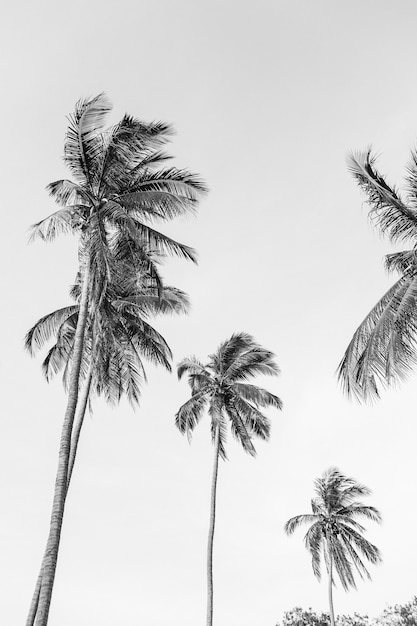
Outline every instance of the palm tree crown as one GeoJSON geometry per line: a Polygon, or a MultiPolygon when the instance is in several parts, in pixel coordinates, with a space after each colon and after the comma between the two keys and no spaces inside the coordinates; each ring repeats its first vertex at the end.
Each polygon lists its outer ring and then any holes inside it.
{"type": "Polygon", "coordinates": [[[225,446],[227,426],[226,417],[229,421],[232,433],[241,444],[244,450],[254,457],[256,453],[252,440],[254,435],[267,441],[270,433],[270,420],[258,409],[270,406],[282,409],[282,402],[278,397],[263,388],[245,382],[256,374],[277,375],[280,371],[275,362],[273,353],[259,346],[249,334],[241,332],[236,334],[220,345],[215,354],[210,355],[208,363],[204,365],[195,357],[186,358],[178,364],[178,378],[187,373],[192,395],[188,401],[182,405],[176,415],[176,425],[182,433],[186,433],[190,437],[206,408],[212,420],[212,437],[214,442],[216,429],[219,429],[219,453],[222,458],[226,458],[225,446]]]}
{"type": "Polygon", "coordinates": [[[378,548],[361,536],[366,530],[357,520],[366,519],[381,523],[381,516],[378,510],[372,506],[362,504],[359,499],[372,493],[368,488],[345,476],[336,468],[332,467],[325,472],[322,477],[315,480],[315,490],[316,496],[311,502],[312,513],[293,517],[285,525],[285,532],[290,535],[301,525],[308,524],[309,528],[304,538],[306,547],[311,554],[313,571],[317,578],[321,579],[321,559],[323,554],[327,571],[332,561],[344,589],[355,588],[354,570],[362,577],[370,575],[362,559],[364,558],[372,564],[377,564],[382,560],[378,548]]]}
{"type": "Polygon", "coordinates": [[[356,330],[350,343],[338,368],[338,376],[346,393],[354,396],[361,400],[379,398],[380,388],[404,379],[417,361],[416,343],[417,339],[417,152],[413,152],[408,170],[405,200],[394,187],[390,187],[375,166],[375,156],[369,151],[349,157],[349,167],[359,186],[365,193],[371,219],[374,225],[393,242],[406,241],[412,245],[410,250],[388,254],[385,258],[386,270],[399,274],[397,281],[380,299],[356,330]]]}

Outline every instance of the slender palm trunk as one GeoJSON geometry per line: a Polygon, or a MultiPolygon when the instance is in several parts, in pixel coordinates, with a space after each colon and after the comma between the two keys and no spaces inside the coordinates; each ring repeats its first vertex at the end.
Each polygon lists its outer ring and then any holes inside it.
{"type": "Polygon", "coordinates": [[[79,314],[75,336],[67,405],[61,435],[58,464],[48,540],[43,561],[41,586],[36,617],[36,626],[45,626],[47,625],[57,561],[67,488],[69,458],[70,454],[72,429],[78,398],[79,378],[83,349],[85,330],[88,313],[90,272],[90,262],[87,258],[84,272],[79,314]]]}
{"type": "Polygon", "coordinates": [[[68,490],[70,483],[76,458],[81,431],[83,424],[88,402],[93,374],[93,363],[90,362],[86,380],[80,400],[78,412],[78,417],[74,427],[71,443],[70,455],[69,460],[68,469],[67,490],[68,490]]]}
{"type": "Polygon", "coordinates": [[[327,540],[328,552],[328,558],[329,562],[328,569],[328,592],[329,608],[330,622],[331,626],[335,626],[334,608],[333,603],[333,558],[330,550],[328,541],[327,540]]]}
{"type": "MultiPolygon", "coordinates": [[[[78,418],[73,433],[68,467],[67,494],[69,488],[76,456],[81,430],[83,423],[88,401],[92,378],[92,364],[90,364],[89,369],[78,409],[78,418]]],[[[43,576],[44,563],[46,555],[46,551],[45,551],[33,596],[25,626],[34,626],[38,608],[43,576]]]]}
{"type": "Polygon", "coordinates": [[[210,523],[209,528],[207,554],[207,626],[212,626],[213,622],[213,545],[215,525],[216,499],[216,494],[218,470],[219,451],[220,441],[220,424],[218,423],[216,427],[214,461],[212,478],[211,497],[210,523]]]}

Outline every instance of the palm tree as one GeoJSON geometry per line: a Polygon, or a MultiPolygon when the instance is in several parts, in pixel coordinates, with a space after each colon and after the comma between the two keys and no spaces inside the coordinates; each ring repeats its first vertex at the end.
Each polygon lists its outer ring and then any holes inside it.
{"type": "Polygon", "coordinates": [[[226,459],[225,449],[227,426],[229,421],[232,433],[246,452],[255,457],[256,452],[252,440],[256,436],[267,441],[270,433],[270,421],[258,408],[271,406],[281,410],[283,404],[279,398],[266,390],[245,381],[258,374],[275,375],[279,373],[273,354],[256,343],[252,336],[243,332],[237,333],[220,345],[215,354],[209,356],[208,363],[204,365],[194,357],[186,358],[178,364],[178,374],[179,380],[187,372],[191,391],[191,398],[181,406],[176,415],[176,425],[181,432],[190,437],[206,408],[211,420],[211,433],[214,446],[214,460],[211,491],[211,504],[207,556],[207,585],[208,589],[207,608],[207,626],[213,626],[213,546],[215,522],[216,496],[219,457],[226,459]]]}
{"type": "Polygon", "coordinates": [[[110,248],[113,239],[126,237],[158,252],[172,254],[195,261],[195,254],[192,249],[177,242],[151,227],[150,223],[157,220],[165,221],[194,211],[200,194],[205,191],[205,186],[196,176],[185,170],[162,167],[168,157],[161,149],[171,133],[170,127],[162,123],[145,124],[126,114],[118,124],[104,131],[104,121],[111,107],[104,93],[90,100],[81,100],[77,103],[67,131],[64,148],[64,159],[75,180],[61,180],[50,184],[47,189],[62,208],[33,226],[33,235],[50,242],[60,233],[76,233],[79,237],[80,286],[81,290],[68,385],[68,401],[63,423],[49,534],[44,562],[42,585],[37,615],[37,626],[46,626],[48,618],[54,580],[66,497],[72,429],[78,398],[80,372],[89,311],[93,311],[112,279],[111,255],[110,248]]]}
{"type": "Polygon", "coordinates": [[[365,529],[357,520],[365,518],[380,523],[381,516],[378,510],[371,506],[364,505],[357,499],[371,494],[370,490],[353,479],[345,476],[337,468],[331,467],[320,478],[315,480],[315,498],[311,500],[312,513],[293,517],[285,525],[285,531],[289,536],[301,525],[308,524],[309,528],[304,538],[306,547],[311,554],[313,571],[319,581],[321,577],[321,558],[323,554],[328,575],[328,595],[331,626],[335,625],[332,590],[334,583],[333,569],[337,573],[343,587],[346,591],[351,587],[356,588],[354,577],[354,570],[362,577],[371,577],[363,562],[363,557],[374,565],[382,561],[378,548],[363,537],[365,529]]]}
{"type": "Polygon", "coordinates": [[[416,344],[417,336],[417,152],[413,152],[411,161],[408,167],[406,194],[404,200],[395,188],[388,185],[384,178],[376,169],[374,155],[370,151],[349,157],[349,167],[360,188],[365,192],[370,216],[375,226],[393,242],[408,241],[412,249],[385,255],[385,265],[388,271],[398,273],[399,277],[394,284],[380,299],[356,330],[350,343],[338,368],[338,377],[346,393],[355,396],[360,400],[379,398],[380,388],[404,379],[409,373],[417,360],[416,344]]]}
{"type": "MultiPolygon", "coordinates": [[[[189,304],[187,296],[180,290],[170,287],[156,288],[149,276],[141,278],[141,285],[132,293],[119,291],[113,288],[103,297],[93,320],[88,321],[80,376],[83,381],[83,387],[77,407],[77,417],[72,435],[68,468],[67,492],[70,484],[86,409],[92,394],[98,396],[103,395],[109,403],[119,402],[124,394],[133,405],[139,403],[141,382],[146,379],[142,356],[157,364],[161,364],[170,372],[172,354],[165,340],[147,321],[150,315],[188,312],[189,304]]],[[[32,356],[54,336],[55,342],[41,365],[48,383],[59,371],[63,371],[63,382],[67,385],[79,309],[79,305],[73,305],[56,311],[40,319],[28,332],[25,339],[25,346],[32,356]]],[[[42,583],[44,562],[42,564],[26,624],[32,626],[36,617],[42,583]]],[[[79,297],[79,287],[72,290],[74,295],[79,297]]]]}

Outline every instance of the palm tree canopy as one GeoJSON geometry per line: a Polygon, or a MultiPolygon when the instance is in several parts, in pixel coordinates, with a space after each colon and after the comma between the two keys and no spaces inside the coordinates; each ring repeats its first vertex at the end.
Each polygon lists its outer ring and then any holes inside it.
{"type": "MultiPolygon", "coordinates": [[[[92,390],[98,395],[102,395],[111,403],[118,402],[124,393],[132,403],[138,403],[141,384],[147,379],[142,359],[164,366],[167,370],[171,371],[171,350],[163,337],[149,324],[149,318],[156,315],[173,313],[178,314],[189,312],[189,300],[185,293],[178,289],[166,286],[162,288],[155,286],[153,279],[147,276],[130,291],[110,285],[100,302],[100,306],[94,309],[94,314],[89,316],[81,366],[81,378],[85,378],[89,365],[93,363],[92,390]]],[[[79,305],[75,304],[55,311],[41,318],[27,333],[25,339],[25,346],[32,355],[42,348],[54,337],[55,342],[48,352],[42,364],[43,371],[48,381],[59,372],[63,371],[64,386],[68,382],[79,310],[79,305]]],[[[71,290],[75,299],[79,300],[80,282],[71,290]]]]}
{"type": "Polygon", "coordinates": [[[405,201],[396,189],[390,186],[375,167],[375,156],[369,151],[353,155],[349,159],[349,168],[361,189],[365,192],[371,220],[374,225],[393,242],[406,241],[412,243],[412,249],[386,255],[385,260],[386,270],[399,273],[399,278],[373,308],[356,330],[338,367],[338,377],[346,393],[360,400],[374,399],[380,396],[380,389],[404,379],[411,371],[417,360],[416,342],[417,336],[417,155],[414,151],[408,169],[406,195],[405,201]]]}
{"type": "Polygon", "coordinates": [[[206,191],[206,187],[199,177],[186,170],[164,165],[170,157],[162,149],[172,133],[171,127],[161,122],[145,123],[126,114],[117,125],[105,130],[103,125],[112,106],[104,93],[89,100],[80,100],[76,105],[74,114],[70,116],[64,147],[64,160],[75,180],[57,180],[48,186],[48,191],[61,208],[32,227],[32,236],[51,242],[60,233],[77,233],[81,235],[81,248],[86,247],[94,267],[95,280],[110,274],[108,242],[117,233],[136,241],[158,253],[175,255],[196,261],[195,252],[189,247],[179,243],[153,228],[151,224],[156,221],[162,222],[195,211],[200,195],[206,191]]]}
{"type": "Polygon", "coordinates": [[[194,356],[183,359],[178,366],[178,378],[188,373],[188,381],[191,388],[191,398],[181,406],[176,415],[176,425],[180,431],[189,437],[207,408],[212,421],[212,439],[218,425],[220,436],[220,444],[219,451],[222,458],[226,458],[225,446],[226,438],[226,416],[229,420],[232,433],[241,444],[245,451],[254,456],[256,452],[252,440],[255,435],[267,441],[270,434],[270,420],[259,409],[271,406],[278,409],[282,409],[282,402],[278,397],[263,388],[245,382],[257,374],[276,375],[280,372],[275,362],[273,353],[259,346],[251,335],[242,332],[233,334],[231,338],[221,344],[216,353],[210,355],[207,364],[203,364],[194,356]]]}
{"type": "Polygon", "coordinates": [[[364,563],[364,559],[375,565],[382,561],[378,548],[363,537],[366,528],[360,523],[364,519],[381,523],[381,515],[375,507],[361,504],[360,498],[370,495],[370,491],[367,487],[344,475],[336,468],[331,467],[315,482],[315,497],[311,502],[312,513],[295,516],[287,521],[284,528],[285,532],[290,535],[299,527],[303,525],[309,526],[304,539],[306,547],[311,554],[313,571],[317,578],[321,579],[321,558],[323,554],[327,569],[330,554],[337,573],[344,589],[355,588],[354,570],[362,577],[371,577],[364,563]]]}

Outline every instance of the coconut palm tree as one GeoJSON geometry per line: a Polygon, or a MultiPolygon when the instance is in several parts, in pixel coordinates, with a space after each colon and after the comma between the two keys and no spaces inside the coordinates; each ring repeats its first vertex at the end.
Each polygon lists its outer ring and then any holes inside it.
{"type": "MultiPolygon", "coordinates": [[[[139,403],[141,383],[147,379],[142,361],[143,356],[156,364],[161,364],[170,372],[172,354],[165,340],[148,322],[150,315],[188,312],[189,304],[187,296],[180,290],[170,287],[155,287],[153,279],[146,275],[132,293],[113,288],[102,298],[100,306],[95,312],[95,318],[88,322],[84,346],[80,377],[83,382],[82,391],[77,407],[77,415],[72,436],[68,469],[67,492],[70,484],[86,409],[92,395],[103,395],[108,402],[117,403],[125,395],[133,405],[139,403]]],[[[79,305],[73,305],[54,312],[40,319],[28,332],[24,344],[32,356],[47,343],[51,336],[55,337],[55,343],[49,351],[41,366],[48,383],[59,371],[63,371],[63,382],[67,385],[79,309],[79,305]]],[[[33,626],[38,608],[43,576],[42,564],[25,626],[33,626]]],[[[79,286],[72,289],[73,295],[79,298],[79,286]]]]}
{"type": "Polygon", "coordinates": [[[178,429],[190,437],[206,408],[211,420],[211,433],[214,446],[214,460],[211,491],[211,504],[207,556],[207,626],[213,626],[213,545],[215,524],[216,496],[219,457],[226,459],[226,443],[227,423],[230,423],[231,432],[248,454],[255,456],[256,452],[252,440],[254,436],[268,441],[270,430],[270,421],[258,408],[271,406],[281,410],[283,404],[279,398],[263,388],[245,382],[256,374],[275,375],[279,373],[273,354],[256,343],[252,336],[242,332],[237,333],[220,345],[215,354],[210,355],[207,364],[203,364],[194,357],[186,358],[178,364],[178,375],[180,379],[186,372],[191,389],[191,397],[177,412],[175,420],[178,429]]]}
{"type": "Polygon", "coordinates": [[[44,562],[42,585],[37,615],[37,626],[46,626],[48,618],[55,573],[66,497],[72,429],[78,398],[80,372],[89,311],[93,311],[112,279],[110,246],[114,237],[127,237],[158,252],[195,260],[194,251],[154,229],[150,224],[155,221],[165,221],[194,211],[200,194],[205,191],[204,185],[196,176],[185,170],[164,166],[167,156],[161,149],[171,133],[170,127],[162,123],[145,124],[126,114],[118,124],[104,131],[105,119],[112,107],[103,93],[95,98],[78,102],[68,127],[64,147],[64,159],[74,179],[56,181],[48,186],[49,193],[62,208],[33,226],[33,236],[50,242],[60,233],[76,233],[79,237],[79,269],[81,291],[68,386],[68,399],[63,423],[49,534],[44,562]]]}
{"type": "Polygon", "coordinates": [[[405,200],[395,188],[390,186],[375,167],[375,156],[370,151],[349,157],[349,168],[359,186],[365,193],[371,220],[378,230],[389,238],[392,243],[407,241],[412,249],[389,254],[385,258],[385,265],[388,271],[397,273],[399,277],[394,284],[380,299],[356,330],[350,343],[338,368],[338,377],[346,393],[355,396],[360,400],[379,398],[380,388],[404,379],[410,372],[417,359],[416,345],[417,333],[417,152],[413,152],[408,170],[405,200]]]}
{"type": "Polygon", "coordinates": [[[365,529],[357,520],[366,519],[381,523],[381,516],[378,510],[372,506],[364,505],[357,499],[370,495],[370,490],[353,479],[345,476],[336,467],[330,467],[321,478],[315,480],[315,497],[311,501],[312,513],[293,517],[285,525],[285,532],[290,535],[300,526],[307,524],[309,528],[304,538],[306,547],[311,554],[313,571],[319,581],[321,577],[321,559],[323,555],[328,575],[328,595],[331,626],[335,625],[333,601],[334,570],[337,574],[343,587],[346,591],[351,587],[356,588],[354,570],[362,577],[371,577],[362,559],[363,557],[374,565],[382,561],[378,548],[363,537],[365,529]]]}

